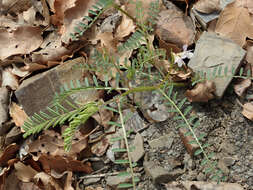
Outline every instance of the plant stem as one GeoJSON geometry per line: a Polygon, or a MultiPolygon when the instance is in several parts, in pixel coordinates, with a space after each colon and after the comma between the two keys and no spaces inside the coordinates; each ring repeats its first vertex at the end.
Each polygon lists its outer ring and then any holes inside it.
{"type": "Polygon", "coordinates": [[[122,114],[120,102],[121,102],[121,97],[118,102],[118,107],[120,118],[123,131],[124,139],[127,151],[127,152],[129,163],[131,174],[132,179],[133,189],[136,190],[136,187],[134,177],[134,173],[132,163],[132,159],[130,153],[128,142],[126,131],[124,123],[123,115],[122,114]]]}

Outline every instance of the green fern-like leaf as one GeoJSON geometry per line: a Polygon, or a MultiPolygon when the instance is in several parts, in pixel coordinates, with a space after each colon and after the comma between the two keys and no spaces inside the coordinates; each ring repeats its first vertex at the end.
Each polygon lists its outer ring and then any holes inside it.
{"type": "Polygon", "coordinates": [[[69,125],[69,127],[67,127],[63,133],[64,141],[64,148],[67,152],[68,151],[71,149],[72,141],[78,126],[79,126],[87,121],[91,116],[97,112],[99,108],[96,102],[91,102],[82,107],[78,113],[71,121],[69,125]]]}
{"type": "Polygon", "coordinates": [[[201,71],[196,72],[195,77],[191,80],[193,80],[192,84],[193,86],[198,83],[207,80],[211,81],[216,79],[219,78],[235,78],[248,79],[253,80],[253,78],[249,69],[245,76],[244,74],[243,76],[244,70],[245,69],[241,68],[240,69],[238,74],[236,74],[236,69],[233,65],[230,69],[228,66],[223,67],[225,66],[219,65],[221,66],[215,67],[212,69],[208,69],[204,71],[203,70],[201,71]]]}
{"type": "Polygon", "coordinates": [[[223,175],[217,168],[214,161],[212,161],[210,156],[213,156],[213,154],[207,154],[205,150],[209,145],[208,143],[202,144],[201,142],[207,134],[201,134],[198,136],[196,135],[195,130],[200,124],[200,123],[196,116],[190,116],[189,120],[186,115],[190,115],[190,112],[192,108],[190,106],[186,106],[186,102],[187,102],[185,98],[183,100],[179,101],[177,99],[174,92],[173,91],[173,86],[171,86],[166,88],[158,90],[161,92],[161,93],[169,103],[168,105],[172,107],[174,113],[178,113],[172,119],[177,120],[181,121],[177,128],[183,127],[187,129],[188,131],[183,135],[187,136],[191,136],[195,139],[190,142],[190,144],[195,144],[199,146],[199,150],[198,148],[194,153],[195,157],[201,154],[204,156],[203,162],[202,160],[201,165],[207,165],[206,173],[208,173],[212,172],[213,176],[217,176],[212,178],[218,178],[217,182],[218,181],[222,180],[223,175]],[[168,88],[167,92],[164,91],[168,88]]]}
{"type": "Polygon", "coordinates": [[[85,16],[83,17],[83,21],[78,24],[75,28],[75,33],[73,34],[72,32],[70,35],[72,40],[74,41],[79,40],[77,39],[85,33],[95,22],[100,16],[107,8],[112,6],[114,2],[114,0],[98,0],[92,7],[92,9],[88,10],[89,14],[93,16],[85,16]],[[86,24],[87,23],[89,24],[86,24]]]}
{"type": "Polygon", "coordinates": [[[134,33],[133,33],[127,41],[118,47],[118,51],[121,52],[129,50],[131,50],[139,48],[141,46],[142,42],[146,42],[146,40],[145,40],[143,32],[140,30],[138,30],[134,33]]]}

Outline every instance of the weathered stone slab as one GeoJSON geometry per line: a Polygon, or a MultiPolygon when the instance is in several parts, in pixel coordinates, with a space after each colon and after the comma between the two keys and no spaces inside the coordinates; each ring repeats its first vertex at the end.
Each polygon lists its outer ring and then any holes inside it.
{"type": "MultiPolygon", "coordinates": [[[[80,67],[72,67],[82,63],[83,63],[83,58],[79,57],[81,58],[74,59],[47,71],[36,75],[23,81],[22,83],[16,91],[15,94],[18,100],[19,104],[21,104],[24,110],[27,114],[29,116],[33,115],[33,113],[38,112],[45,109],[53,99],[55,93],[60,91],[60,87],[62,87],[66,83],[69,87],[71,79],[75,82],[76,80],[83,81],[84,70],[80,67]]],[[[77,99],[82,102],[90,100],[97,97],[95,92],[90,90],[82,93],[82,101],[78,96],[77,99]]]]}
{"type": "MultiPolygon", "coordinates": [[[[208,72],[208,69],[211,74],[215,67],[222,66],[224,70],[227,65],[228,67],[228,73],[232,73],[232,68],[238,69],[246,53],[241,47],[236,44],[231,40],[220,36],[214,33],[204,32],[201,36],[196,45],[196,46],[193,58],[189,62],[188,66],[193,69],[194,72],[201,71],[208,72]]],[[[232,79],[231,77],[224,77],[222,78],[216,78],[213,80],[215,84],[216,88],[216,97],[221,98],[232,79]]]]}

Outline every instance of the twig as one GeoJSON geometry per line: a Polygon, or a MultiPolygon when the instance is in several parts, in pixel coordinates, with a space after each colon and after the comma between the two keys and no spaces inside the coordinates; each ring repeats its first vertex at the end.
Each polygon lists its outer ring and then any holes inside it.
{"type": "Polygon", "coordinates": [[[80,179],[85,179],[94,178],[98,178],[110,176],[114,176],[119,174],[119,172],[114,172],[110,173],[100,174],[88,175],[80,177],[80,179]]]}

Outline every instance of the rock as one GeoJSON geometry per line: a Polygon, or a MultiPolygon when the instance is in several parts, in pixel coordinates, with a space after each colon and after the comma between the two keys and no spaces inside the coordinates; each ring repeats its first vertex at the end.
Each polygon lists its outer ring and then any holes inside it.
{"type": "Polygon", "coordinates": [[[229,170],[227,166],[226,165],[223,160],[219,160],[218,165],[218,166],[226,176],[227,175],[229,174],[229,170]]]}
{"type": "MultiPolygon", "coordinates": [[[[204,29],[206,29],[208,24],[209,23],[213,20],[219,17],[220,13],[219,11],[215,11],[208,14],[200,12],[194,5],[192,9],[191,8],[191,13],[198,21],[204,29]]],[[[223,9],[230,3],[234,1],[235,0],[220,0],[220,3],[219,4],[221,9],[223,9]]]]}
{"type": "Polygon", "coordinates": [[[141,159],[145,152],[144,149],[143,144],[143,140],[142,136],[138,133],[137,133],[134,140],[133,144],[134,150],[131,152],[130,153],[133,163],[134,162],[140,161],[138,160],[141,159]]]}
{"type": "Polygon", "coordinates": [[[127,131],[130,130],[134,130],[137,134],[137,132],[145,127],[145,123],[143,119],[142,119],[137,111],[134,111],[134,112],[130,109],[125,109],[127,110],[123,110],[123,116],[126,118],[130,118],[126,121],[125,126],[125,127],[127,131]]]}
{"type": "Polygon", "coordinates": [[[200,181],[205,181],[206,180],[206,176],[202,173],[199,173],[197,176],[197,180],[200,181]]]}
{"type": "Polygon", "coordinates": [[[122,183],[130,182],[131,180],[131,176],[127,175],[128,176],[109,176],[106,178],[106,182],[108,186],[114,188],[112,189],[116,189],[117,186],[122,183]]]}
{"type": "MultiPolygon", "coordinates": [[[[61,65],[57,66],[50,70],[36,75],[23,81],[22,83],[16,91],[15,94],[19,102],[22,106],[27,115],[30,116],[33,114],[45,109],[49,104],[52,100],[56,92],[59,92],[60,88],[65,84],[70,85],[70,81],[73,80],[74,84],[78,79],[81,83],[83,80],[84,70],[80,63],[83,63],[83,58],[80,57],[66,62],[61,65]],[[74,69],[74,66],[80,65],[80,67],[74,69]]],[[[78,101],[82,103],[87,101],[96,99],[98,91],[94,91],[82,91],[82,93],[78,93],[74,96],[71,96],[78,101]]]]}
{"type": "Polygon", "coordinates": [[[0,130],[2,130],[3,123],[7,121],[8,119],[8,110],[9,98],[9,94],[10,96],[8,89],[5,87],[1,87],[0,90],[0,130]]]}
{"type": "Polygon", "coordinates": [[[168,148],[168,150],[171,146],[173,142],[173,138],[169,135],[165,135],[163,136],[162,136],[156,139],[152,140],[148,142],[151,148],[155,148],[164,147],[164,146],[168,148]]]}
{"type": "Polygon", "coordinates": [[[94,178],[96,177],[92,178],[89,178],[84,180],[83,183],[85,186],[92,184],[98,183],[99,182],[101,178],[99,177],[94,178]]]}
{"type": "Polygon", "coordinates": [[[5,140],[5,144],[8,145],[12,143],[12,142],[16,142],[21,136],[22,138],[22,133],[20,127],[14,126],[8,133],[6,136],[5,140]]]}
{"type": "Polygon", "coordinates": [[[192,44],[195,36],[195,33],[194,26],[190,17],[186,16],[185,16],[183,12],[178,10],[179,9],[171,9],[167,10],[163,10],[159,13],[159,17],[158,19],[156,33],[159,37],[159,38],[168,43],[171,43],[176,45],[180,48],[182,48],[184,44],[185,45],[189,46],[188,45],[192,44]]]}
{"type": "Polygon", "coordinates": [[[0,126],[0,136],[2,136],[6,134],[7,134],[8,130],[9,132],[11,128],[15,125],[13,121],[11,120],[12,121],[8,121],[3,124],[1,128],[0,126]]]}
{"type": "Polygon", "coordinates": [[[230,166],[234,165],[235,161],[235,159],[231,157],[225,157],[223,158],[222,159],[222,160],[226,166],[230,166]]]}
{"type": "MultiPolygon", "coordinates": [[[[231,74],[233,68],[238,69],[244,57],[246,52],[242,48],[236,44],[231,40],[220,36],[214,33],[204,32],[201,36],[196,45],[196,46],[193,58],[189,62],[188,66],[193,69],[194,72],[201,71],[213,73],[212,72],[216,66],[217,69],[221,65],[223,68],[222,72],[224,72],[224,68],[228,65],[228,74],[231,74]]],[[[215,84],[216,88],[216,97],[221,98],[232,79],[231,77],[223,77],[221,78],[214,78],[213,80],[215,84]]]]}
{"type": "Polygon", "coordinates": [[[114,31],[116,26],[118,25],[121,20],[121,15],[119,13],[115,13],[117,14],[114,14],[110,16],[105,19],[104,20],[101,25],[100,29],[102,33],[107,32],[112,32],[114,31]]]}
{"type": "Polygon", "coordinates": [[[155,184],[167,183],[172,181],[176,179],[179,175],[183,174],[185,172],[181,169],[176,169],[171,171],[167,170],[162,167],[155,164],[155,162],[151,161],[145,161],[143,165],[144,165],[144,169],[147,174],[147,175],[151,176],[152,179],[155,184]]]}
{"type": "Polygon", "coordinates": [[[199,189],[204,190],[204,189],[207,190],[207,189],[214,190],[243,190],[243,187],[240,185],[236,183],[221,183],[217,184],[217,182],[212,182],[194,181],[177,181],[179,182],[174,182],[164,185],[166,186],[166,190],[183,190],[181,189],[188,190],[194,190],[192,189],[201,190],[199,189]]]}
{"type": "Polygon", "coordinates": [[[191,135],[185,136],[185,134],[187,131],[188,130],[184,128],[180,128],[179,130],[179,134],[182,141],[187,150],[188,153],[192,156],[193,156],[196,150],[200,148],[199,147],[197,144],[189,144],[190,141],[195,140],[191,135]]]}
{"type": "Polygon", "coordinates": [[[140,109],[142,112],[145,118],[150,122],[161,122],[167,120],[170,116],[170,114],[168,112],[168,107],[167,107],[163,104],[164,102],[163,98],[162,100],[162,95],[158,92],[154,92],[147,91],[143,92],[139,92],[135,94],[135,103],[138,105],[140,105],[140,109]]]}

